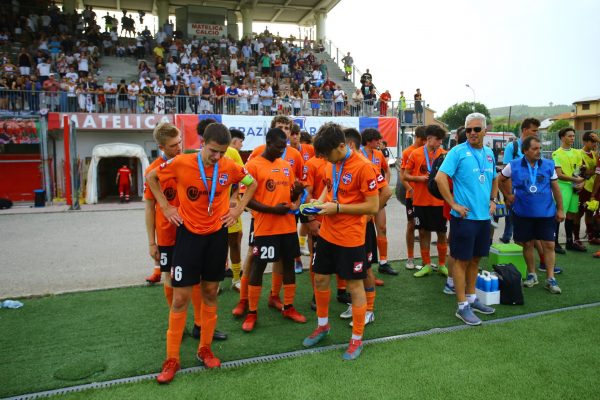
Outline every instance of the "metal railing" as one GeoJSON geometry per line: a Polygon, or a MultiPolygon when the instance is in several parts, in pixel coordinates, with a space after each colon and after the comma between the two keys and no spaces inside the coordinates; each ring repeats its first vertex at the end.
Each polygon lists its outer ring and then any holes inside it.
{"type": "Polygon", "coordinates": [[[22,91],[0,90],[0,113],[12,113],[26,115],[35,115],[42,111],[56,112],[113,113],[149,114],[168,114],[175,113],[184,114],[188,113],[199,114],[205,113],[231,115],[278,115],[311,116],[397,117],[404,126],[420,125],[431,121],[425,121],[423,101],[421,107],[421,115],[416,115],[415,101],[406,101],[406,108],[399,110],[400,101],[383,102],[377,99],[369,99],[358,101],[351,100],[352,94],[346,94],[346,98],[343,102],[330,98],[325,98],[321,95],[317,98],[296,97],[292,96],[264,97],[254,94],[244,98],[238,96],[190,95],[183,96],[154,94],[119,95],[80,91],[73,93],[62,91],[22,91]]]}

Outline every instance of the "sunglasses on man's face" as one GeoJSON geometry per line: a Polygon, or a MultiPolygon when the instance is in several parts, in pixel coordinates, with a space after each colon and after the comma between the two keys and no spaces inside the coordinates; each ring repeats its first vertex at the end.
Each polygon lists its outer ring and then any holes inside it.
{"type": "Polygon", "coordinates": [[[472,128],[466,128],[465,130],[467,134],[472,132],[473,130],[476,133],[480,133],[482,131],[482,127],[476,127],[472,128]]]}

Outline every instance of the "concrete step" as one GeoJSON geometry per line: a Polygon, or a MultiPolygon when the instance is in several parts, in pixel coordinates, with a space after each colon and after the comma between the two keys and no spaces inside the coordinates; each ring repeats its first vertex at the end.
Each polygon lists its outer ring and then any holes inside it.
{"type": "Polygon", "coordinates": [[[327,67],[329,76],[335,83],[340,85],[349,98],[349,100],[357,88],[351,81],[345,81],[344,79],[345,75],[343,71],[333,60],[328,53],[322,52],[324,53],[315,53],[315,57],[320,64],[320,60],[324,60],[327,67]]]}
{"type": "Polygon", "coordinates": [[[99,80],[101,81],[105,80],[107,76],[111,76],[114,81],[118,82],[122,79],[124,79],[128,82],[132,80],[138,80],[139,77],[137,67],[138,63],[136,58],[130,57],[121,58],[114,56],[104,56],[101,60],[101,66],[99,74],[99,80]]]}

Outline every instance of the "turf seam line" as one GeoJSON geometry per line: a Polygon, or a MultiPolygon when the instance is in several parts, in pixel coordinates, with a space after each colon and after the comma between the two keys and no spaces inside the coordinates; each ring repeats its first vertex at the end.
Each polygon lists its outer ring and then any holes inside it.
{"type": "MultiPolygon", "coordinates": [[[[7,398],[3,400],[27,400],[83,391],[84,390],[105,388],[127,383],[135,383],[156,378],[158,373],[149,374],[98,382],[27,394],[7,398]]],[[[322,353],[347,347],[346,343],[298,350],[294,351],[230,361],[222,363],[221,369],[237,368],[247,365],[293,358],[305,355],[322,353]]],[[[436,334],[452,332],[476,328],[464,324],[440,328],[436,327],[431,329],[403,334],[364,340],[363,343],[367,345],[395,341],[436,334]]],[[[600,306],[600,302],[591,303],[560,308],[506,317],[483,322],[483,325],[492,325],[527,319],[580,309],[591,308],[600,306]]],[[[189,374],[207,370],[203,365],[180,370],[177,374],[189,374]]]]}

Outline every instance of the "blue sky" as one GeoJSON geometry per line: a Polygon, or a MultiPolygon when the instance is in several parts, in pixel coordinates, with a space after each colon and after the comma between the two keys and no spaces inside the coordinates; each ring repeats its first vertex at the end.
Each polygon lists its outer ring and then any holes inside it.
{"type": "Polygon", "coordinates": [[[327,17],[327,35],[340,49],[351,52],[357,66],[363,70],[369,68],[380,91],[388,89],[396,99],[401,89],[412,98],[416,87],[420,88],[426,101],[440,114],[455,102],[472,101],[474,93],[464,85],[469,84],[475,91],[476,99],[490,107],[524,104],[535,106],[553,104],[567,104],[584,97],[600,95],[600,1],[594,0],[507,0],[503,1],[445,0],[400,1],[384,0],[342,0],[327,17]]]}

